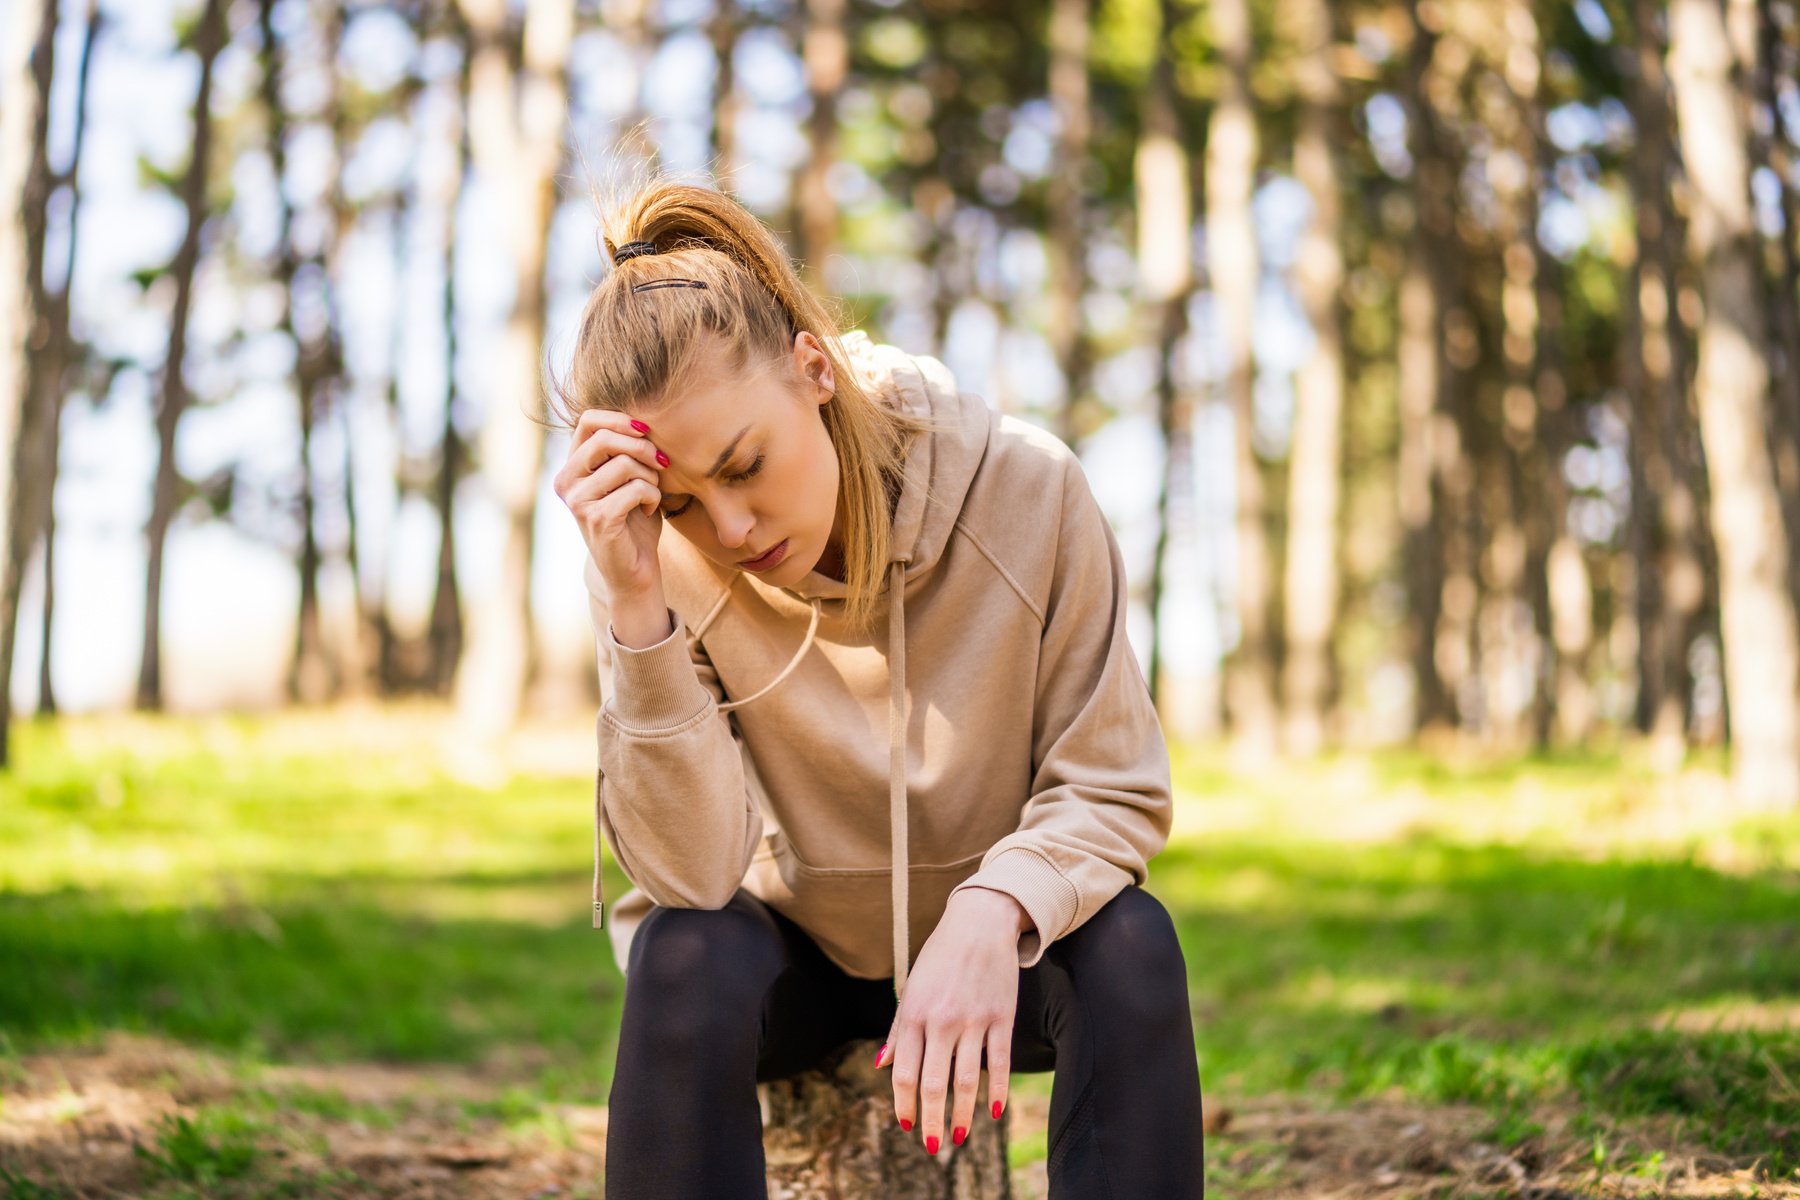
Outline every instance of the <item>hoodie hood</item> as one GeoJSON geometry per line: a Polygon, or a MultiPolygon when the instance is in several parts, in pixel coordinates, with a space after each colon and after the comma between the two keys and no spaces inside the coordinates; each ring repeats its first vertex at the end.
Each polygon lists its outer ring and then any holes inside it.
{"type": "MultiPolygon", "coordinates": [[[[958,422],[954,430],[932,430],[912,439],[891,526],[886,591],[888,598],[890,875],[896,998],[903,992],[909,963],[908,898],[909,875],[906,752],[905,592],[908,584],[931,571],[942,557],[986,448],[990,422],[989,408],[978,396],[959,392],[952,374],[938,359],[875,343],[860,329],[840,339],[846,358],[872,396],[892,408],[958,422]]],[[[782,683],[811,650],[824,603],[845,601],[848,585],[813,571],[785,588],[765,583],[752,572],[732,571],[712,607],[694,626],[690,636],[699,638],[731,600],[733,587],[746,586],[784,592],[807,602],[812,612],[802,641],[782,669],[762,687],[742,699],[719,704],[722,713],[755,703],[782,683]]]]}

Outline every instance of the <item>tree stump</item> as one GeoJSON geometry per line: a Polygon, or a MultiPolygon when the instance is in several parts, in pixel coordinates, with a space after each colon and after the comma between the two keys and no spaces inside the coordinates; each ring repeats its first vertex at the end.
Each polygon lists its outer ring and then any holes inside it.
{"type": "Polygon", "coordinates": [[[973,1125],[962,1146],[950,1145],[949,1126],[936,1156],[926,1153],[918,1127],[902,1132],[894,1118],[890,1070],[872,1067],[880,1043],[862,1039],[847,1046],[814,1069],[791,1078],[759,1084],[769,1200],[1010,1200],[1006,1131],[1010,1106],[996,1122],[989,1113],[986,1071],[982,1073],[973,1125]]]}

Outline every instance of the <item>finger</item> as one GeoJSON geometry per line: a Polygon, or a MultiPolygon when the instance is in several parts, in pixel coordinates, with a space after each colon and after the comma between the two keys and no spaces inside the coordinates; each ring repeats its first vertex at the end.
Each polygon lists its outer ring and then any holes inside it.
{"type": "Polygon", "coordinates": [[[631,479],[636,479],[648,484],[661,496],[659,475],[636,459],[625,455],[614,455],[594,471],[582,477],[570,486],[564,496],[565,503],[573,510],[579,511],[581,506],[599,500],[631,479]]]}
{"type": "Polygon", "coordinates": [[[650,468],[656,468],[655,447],[648,445],[647,437],[623,423],[624,415],[606,410],[591,409],[583,413],[572,436],[568,452],[553,481],[554,491],[565,498],[574,485],[613,455],[627,453],[650,468]],[[598,440],[604,434],[609,440],[598,440]]]}
{"type": "Polygon", "coordinates": [[[622,454],[631,456],[653,470],[664,465],[657,457],[659,452],[647,436],[628,431],[623,433],[610,427],[593,431],[572,453],[570,462],[577,470],[590,472],[600,466],[609,456],[622,454]]]}
{"type": "Polygon", "coordinates": [[[999,1119],[1009,1098],[1010,1072],[1010,1045],[1012,1037],[1012,1027],[1009,1021],[995,1024],[989,1028],[987,1039],[986,1063],[988,1076],[987,1097],[989,1104],[989,1115],[994,1119],[999,1119]]]}
{"type": "Polygon", "coordinates": [[[611,428],[623,433],[648,433],[648,427],[638,429],[644,422],[623,411],[604,408],[589,408],[580,414],[573,432],[573,439],[578,442],[599,428],[611,428]]]}
{"type": "Polygon", "coordinates": [[[956,1030],[928,1027],[925,1036],[925,1046],[919,1081],[920,1129],[928,1153],[936,1153],[945,1140],[945,1110],[948,1097],[950,1069],[956,1030]]]}
{"type": "Polygon", "coordinates": [[[891,1049],[892,1073],[896,1117],[903,1130],[910,1131],[917,1121],[917,1090],[924,1048],[923,1029],[914,1021],[907,1019],[898,1024],[891,1049]]]}
{"type": "Polygon", "coordinates": [[[986,1031],[978,1026],[965,1031],[957,1044],[953,1066],[953,1095],[950,1142],[954,1146],[961,1145],[972,1125],[981,1071],[983,1045],[986,1031]]]}
{"type": "Polygon", "coordinates": [[[655,517],[661,494],[651,485],[640,479],[631,479],[592,504],[591,509],[594,515],[591,522],[592,527],[604,535],[615,535],[629,516],[632,509],[643,507],[647,516],[655,517]]]}

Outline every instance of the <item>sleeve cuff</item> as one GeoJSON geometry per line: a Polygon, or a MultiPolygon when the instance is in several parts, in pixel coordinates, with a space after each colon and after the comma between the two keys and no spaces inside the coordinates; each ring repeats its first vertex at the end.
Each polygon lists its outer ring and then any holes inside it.
{"type": "Polygon", "coordinates": [[[1079,897],[1074,885],[1043,856],[1033,849],[1014,846],[996,855],[972,875],[952,889],[950,895],[968,887],[984,887],[1011,895],[1025,910],[1035,928],[1021,934],[1018,944],[1019,966],[1023,969],[1036,965],[1049,944],[1067,928],[1077,911],[1079,897]]]}
{"type": "Polygon", "coordinates": [[[605,629],[612,666],[612,692],[607,705],[616,722],[626,727],[648,730],[673,728],[689,720],[705,708],[711,697],[699,680],[686,645],[686,626],[680,615],[667,608],[673,630],[666,638],[648,647],[630,648],[618,643],[609,620],[605,629]]]}

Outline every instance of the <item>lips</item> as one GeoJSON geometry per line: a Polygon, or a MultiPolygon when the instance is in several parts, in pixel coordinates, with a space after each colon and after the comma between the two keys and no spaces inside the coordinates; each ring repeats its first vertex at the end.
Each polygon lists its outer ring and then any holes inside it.
{"type": "Polygon", "coordinates": [[[746,569],[759,570],[772,565],[785,554],[788,540],[784,539],[758,558],[739,560],[738,565],[746,569]]]}

